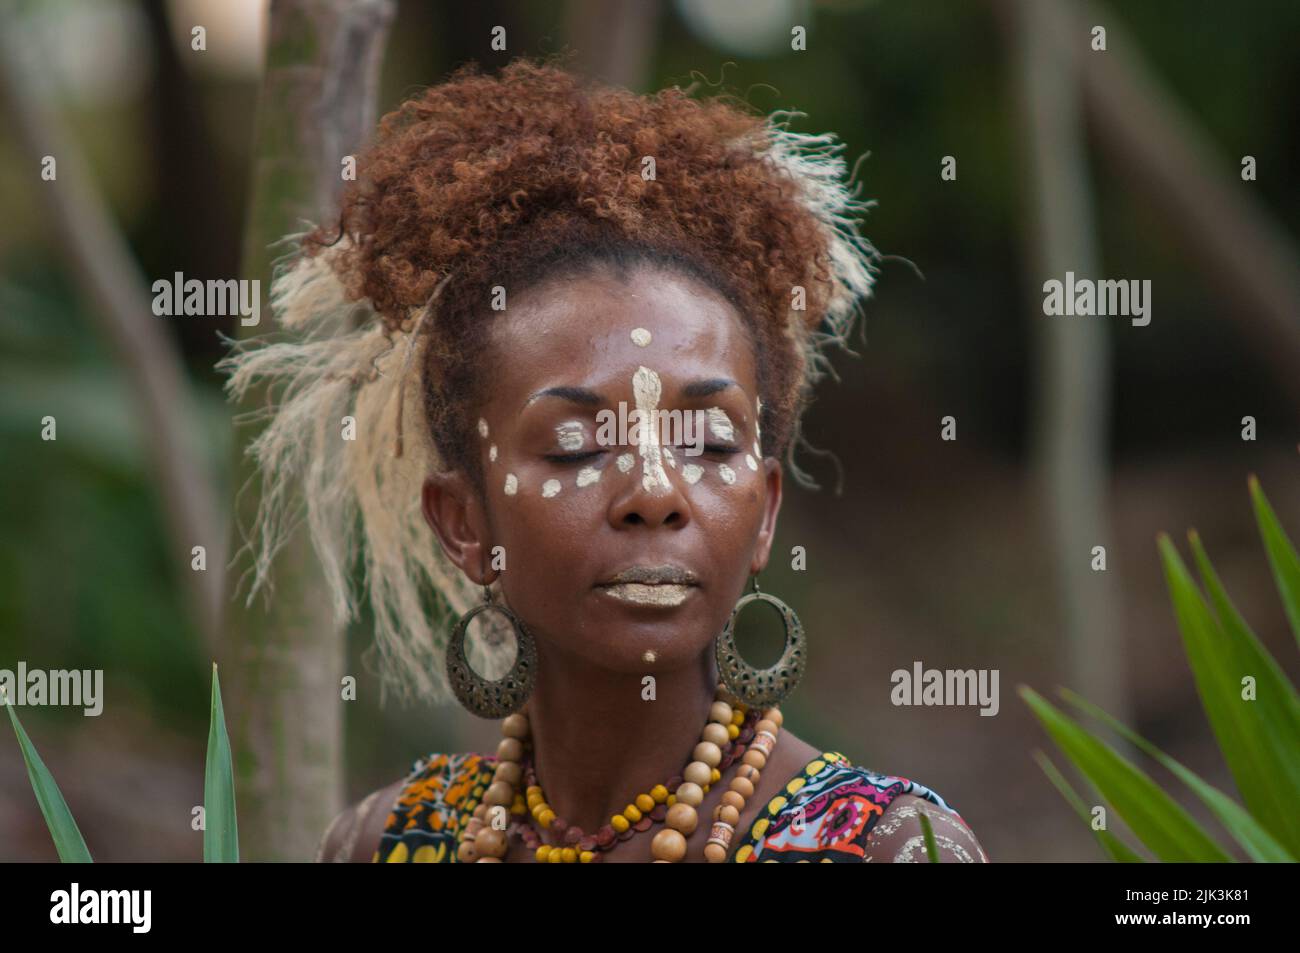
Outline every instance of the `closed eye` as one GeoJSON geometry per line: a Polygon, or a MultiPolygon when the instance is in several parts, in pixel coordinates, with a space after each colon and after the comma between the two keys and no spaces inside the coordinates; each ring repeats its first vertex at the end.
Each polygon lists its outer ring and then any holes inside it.
{"type": "Polygon", "coordinates": [[[585,452],[568,454],[548,454],[543,457],[550,462],[561,464],[574,463],[593,458],[603,453],[603,449],[585,452]]]}

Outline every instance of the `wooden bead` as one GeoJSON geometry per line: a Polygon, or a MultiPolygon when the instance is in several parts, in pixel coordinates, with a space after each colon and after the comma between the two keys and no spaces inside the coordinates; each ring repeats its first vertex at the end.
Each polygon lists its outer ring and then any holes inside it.
{"type": "Polygon", "coordinates": [[[666,828],[659,831],[652,840],[652,854],[655,859],[673,863],[680,862],[686,855],[687,845],[685,837],[678,831],[670,828],[666,828]]]}
{"type": "Polygon", "coordinates": [[[509,761],[500,761],[496,766],[493,777],[495,781],[505,781],[517,789],[522,778],[522,768],[517,762],[509,761]]]}
{"type": "Polygon", "coordinates": [[[739,824],[739,810],[734,806],[730,804],[719,804],[715,811],[714,819],[735,826],[739,824]]]}
{"type": "Polygon", "coordinates": [[[502,732],[505,737],[523,740],[529,736],[529,723],[527,717],[521,713],[513,713],[505,718],[502,723],[502,732]]]}
{"type": "Polygon", "coordinates": [[[774,735],[778,732],[779,726],[774,722],[768,719],[764,718],[755,725],[755,731],[758,732],[766,731],[774,735]]]}
{"type": "Polygon", "coordinates": [[[715,701],[710,708],[709,718],[711,722],[715,722],[724,725],[731,723],[733,716],[733,710],[730,705],[723,701],[715,701]]]}
{"type": "Polygon", "coordinates": [[[737,770],[737,777],[748,780],[756,786],[759,782],[760,776],[760,769],[753,766],[746,762],[737,770]]]}
{"type": "Polygon", "coordinates": [[[683,803],[689,806],[698,807],[701,803],[703,799],[704,793],[701,785],[690,781],[686,781],[675,790],[675,796],[678,803],[683,803]]]}
{"type": "Polygon", "coordinates": [[[704,741],[700,741],[695,747],[693,755],[696,761],[704,762],[711,768],[715,768],[721,761],[722,757],[722,753],[719,746],[710,742],[704,741]]]}
{"type": "Polygon", "coordinates": [[[687,836],[693,833],[698,828],[698,813],[693,806],[683,803],[678,803],[669,808],[665,818],[665,823],[667,827],[678,831],[687,836]]]}
{"type": "Polygon", "coordinates": [[[783,716],[779,709],[774,707],[763,712],[763,718],[774,723],[779,727],[783,725],[783,716]]]}
{"type": "Polygon", "coordinates": [[[474,845],[480,856],[500,857],[505,855],[507,850],[507,841],[503,831],[490,827],[485,827],[476,837],[474,845]]]}
{"type": "Polygon", "coordinates": [[[738,811],[744,810],[745,800],[739,793],[729,790],[723,794],[720,803],[734,807],[738,811]]]}
{"type": "Polygon", "coordinates": [[[735,777],[730,782],[729,789],[737,793],[746,800],[753,797],[755,789],[754,784],[746,778],[739,777],[735,777]]]}
{"type": "Polygon", "coordinates": [[[485,857],[480,857],[474,862],[479,863],[500,863],[504,862],[501,858],[493,856],[489,856],[485,857]]]}
{"type": "Polygon", "coordinates": [[[744,763],[753,767],[757,770],[762,770],[766,765],[766,758],[762,751],[752,748],[746,751],[742,759],[744,763]]]}
{"type": "MultiPolygon", "coordinates": [[[[702,761],[697,760],[691,762],[684,771],[686,781],[703,787],[711,783],[712,772],[710,766],[702,761]]],[[[680,799],[680,787],[678,793],[680,799]]]]}
{"type": "Polygon", "coordinates": [[[703,741],[709,742],[721,748],[725,746],[730,740],[727,728],[725,725],[710,722],[703,730],[701,736],[703,741]]]}
{"type": "Polygon", "coordinates": [[[499,805],[504,806],[510,805],[514,798],[514,788],[504,781],[494,781],[488,788],[484,796],[484,803],[493,806],[499,805]]]}
{"type": "Polygon", "coordinates": [[[522,742],[515,738],[506,737],[498,744],[497,751],[497,756],[499,761],[508,761],[517,762],[521,760],[523,756],[524,750],[522,742]]]}
{"type": "Polygon", "coordinates": [[[705,846],[704,853],[706,860],[711,863],[719,863],[725,861],[727,852],[725,848],[718,844],[710,843],[705,846]]]}
{"type": "Polygon", "coordinates": [[[474,841],[468,839],[461,842],[457,850],[457,858],[460,862],[471,863],[477,859],[478,855],[476,850],[474,841]]]}

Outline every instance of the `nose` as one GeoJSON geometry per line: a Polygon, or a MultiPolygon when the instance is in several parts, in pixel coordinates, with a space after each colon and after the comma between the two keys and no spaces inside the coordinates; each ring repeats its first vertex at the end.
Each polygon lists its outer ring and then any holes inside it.
{"type": "Polygon", "coordinates": [[[647,468],[645,457],[635,449],[631,451],[635,462],[626,474],[618,473],[624,484],[611,502],[609,513],[610,523],[617,529],[644,524],[651,527],[668,526],[679,530],[688,525],[691,519],[690,503],[680,487],[682,480],[677,468],[669,464],[666,457],[661,455],[659,468],[652,464],[647,468]]]}

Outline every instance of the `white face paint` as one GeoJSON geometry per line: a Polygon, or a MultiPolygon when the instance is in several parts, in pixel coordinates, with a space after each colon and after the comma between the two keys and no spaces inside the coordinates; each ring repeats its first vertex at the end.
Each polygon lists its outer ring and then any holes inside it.
{"type": "MultiPolygon", "coordinates": [[[[762,404],[761,397],[756,397],[755,436],[756,434],[756,448],[761,440],[761,414],[762,404]]],[[[761,456],[761,452],[756,449],[756,456],[761,456]]]]}
{"type": "Polygon", "coordinates": [[[651,333],[645,328],[638,327],[631,331],[631,340],[637,345],[641,347],[648,346],[652,339],[651,333]]]}
{"type": "Polygon", "coordinates": [[[558,441],[562,449],[570,452],[579,450],[583,446],[585,437],[585,428],[582,422],[574,420],[563,423],[555,428],[558,441]]]}
{"type": "Polygon", "coordinates": [[[561,485],[559,481],[555,479],[549,479],[544,482],[542,489],[542,497],[549,498],[556,496],[561,490],[561,485]]]}
{"type": "Polygon", "coordinates": [[[735,483],[736,477],[734,470],[726,464],[719,464],[718,472],[720,477],[725,483],[730,485],[735,483]]]}
{"type": "Polygon", "coordinates": [[[489,451],[489,458],[492,463],[496,461],[498,452],[496,444],[491,444],[489,451]]]}
{"type": "Polygon", "coordinates": [[[686,464],[682,470],[682,474],[687,483],[692,484],[696,483],[704,473],[703,468],[695,464],[686,464]]]}
{"type": "Polygon", "coordinates": [[[666,460],[669,466],[676,468],[675,458],[670,448],[665,447],[663,451],[666,460]]]}
{"type": "Polygon", "coordinates": [[[620,472],[625,473],[629,472],[635,462],[635,458],[631,453],[626,453],[621,455],[617,458],[616,463],[620,472]]]}
{"type": "Polygon", "coordinates": [[[725,411],[717,407],[712,407],[707,410],[710,431],[719,439],[730,442],[734,439],[734,425],[725,411]]]}
{"type": "Polygon", "coordinates": [[[756,439],[753,444],[753,455],[758,458],[761,458],[762,456],[761,448],[758,440],[756,439]]]}
{"type": "Polygon", "coordinates": [[[505,494],[513,496],[517,493],[518,483],[516,475],[511,473],[506,476],[504,487],[505,494]]]}
{"type": "Polygon", "coordinates": [[[753,471],[758,471],[758,465],[753,455],[749,454],[746,454],[745,459],[746,465],[753,471]]]}
{"type": "Polygon", "coordinates": [[[594,483],[599,480],[603,471],[597,469],[593,467],[584,467],[579,472],[576,479],[577,486],[584,487],[594,483]]]}
{"type": "Polygon", "coordinates": [[[657,407],[662,395],[662,383],[656,372],[644,366],[640,366],[633,376],[633,385],[636,407],[639,412],[637,429],[640,437],[638,451],[642,458],[643,471],[642,482],[647,492],[655,493],[668,489],[669,480],[662,464],[662,455],[657,423],[657,407]]]}
{"type": "Polygon", "coordinates": [[[488,424],[484,418],[479,418],[477,426],[481,437],[486,438],[489,432],[488,424]]]}

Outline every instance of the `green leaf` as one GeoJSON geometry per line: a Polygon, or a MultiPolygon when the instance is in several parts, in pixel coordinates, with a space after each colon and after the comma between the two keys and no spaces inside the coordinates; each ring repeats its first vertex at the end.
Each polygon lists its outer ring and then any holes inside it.
{"type": "Polygon", "coordinates": [[[1096,836],[1103,849],[1114,861],[1124,863],[1145,863],[1144,859],[1109,830],[1092,828],[1092,814],[1086,805],[1066,779],[1042,751],[1035,750],[1034,757],[1051,782],[1074,809],[1080,818],[1096,836]]]}
{"type": "Polygon", "coordinates": [[[923,809],[918,809],[919,822],[922,829],[925,849],[929,863],[940,863],[940,859],[931,824],[927,814],[923,809]]]}
{"type": "Polygon", "coordinates": [[[1223,825],[1253,860],[1261,862],[1295,862],[1295,858],[1263,828],[1253,816],[1225,794],[1203,780],[1199,776],[1097,706],[1064,687],[1060,692],[1064,698],[1082,711],[1104,722],[1178,777],[1211,809],[1223,825]]]}
{"type": "Polygon", "coordinates": [[[1253,816],[1294,855],[1300,853],[1300,814],[1294,809],[1300,794],[1300,759],[1296,755],[1300,720],[1295,693],[1275,663],[1234,610],[1193,534],[1193,547],[1223,621],[1211,613],[1168,536],[1162,533],[1158,541],[1179,627],[1202,704],[1237,787],[1253,816]],[[1258,690],[1256,701],[1242,699],[1242,678],[1254,677],[1258,690]]]}
{"type": "Polygon", "coordinates": [[[1257,521],[1277,586],[1295,638],[1300,644],[1300,557],[1281,526],[1274,512],[1263,493],[1257,478],[1252,474],[1248,482],[1257,521]]]}
{"type": "Polygon", "coordinates": [[[231,752],[225,724],[216,663],[213,670],[209,736],[206,761],[204,805],[205,809],[204,862],[238,862],[238,840],[231,752]]]}
{"type": "Polygon", "coordinates": [[[52,775],[44,764],[22,726],[16,713],[16,705],[0,701],[7,710],[18,739],[34,792],[61,861],[67,863],[89,863],[93,860],[76,823],[52,775]]]}
{"type": "Polygon", "coordinates": [[[1083,774],[1092,782],[1134,833],[1159,859],[1168,862],[1228,862],[1233,859],[1171,798],[1142,771],[1081,727],[1028,687],[1020,686],[1019,691],[1057,744],[1083,774]]]}

